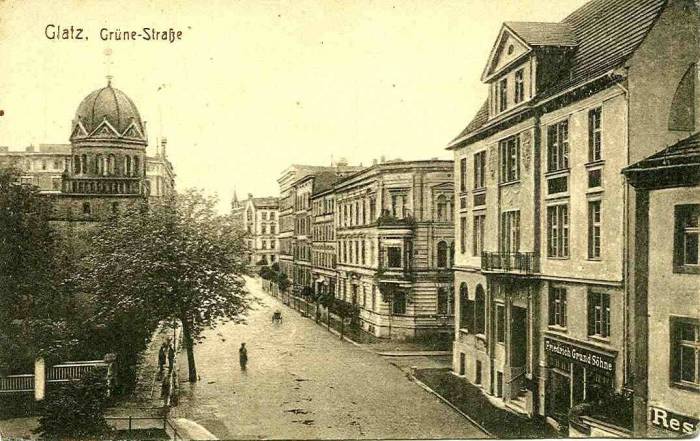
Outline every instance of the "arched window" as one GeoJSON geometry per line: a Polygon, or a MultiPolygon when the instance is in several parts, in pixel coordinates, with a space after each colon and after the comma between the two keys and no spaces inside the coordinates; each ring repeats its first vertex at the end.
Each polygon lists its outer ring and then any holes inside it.
{"type": "Polygon", "coordinates": [[[112,153],[107,156],[107,172],[110,176],[115,174],[115,157],[112,153]]]}
{"type": "Polygon", "coordinates": [[[447,200],[445,196],[444,195],[440,195],[437,199],[437,220],[442,221],[447,220],[447,200]]]}
{"type": "Polygon", "coordinates": [[[83,210],[83,214],[87,215],[91,214],[91,207],[89,202],[84,202],[82,206],[83,210]]]}
{"type": "Polygon", "coordinates": [[[135,175],[139,175],[140,161],[138,156],[134,156],[133,165],[133,174],[135,175]]]}
{"type": "Polygon", "coordinates": [[[100,153],[96,157],[96,167],[97,175],[104,175],[105,170],[104,167],[103,157],[100,153]]]}
{"type": "Polygon", "coordinates": [[[460,302],[460,323],[459,328],[466,329],[470,332],[474,331],[473,321],[474,317],[474,302],[469,300],[468,295],[468,289],[467,284],[463,282],[460,286],[459,298],[460,302]]]}
{"type": "Polygon", "coordinates": [[[80,156],[76,155],[75,154],[73,161],[74,162],[73,167],[73,172],[76,174],[80,174],[81,172],[81,163],[80,156]]]}
{"type": "Polygon", "coordinates": [[[131,175],[132,172],[131,167],[131,156],[127,156],[129,155],[125,156],[124,174],[127,176],[131,175]]]}
{"type": "Polygon", "coordinates": [[[480,283],[476,288],[475,296],[474,313],[474,325],[475,333],[480,334],[485,334],[485,326],[486,308],[485,297],[483,288],[480,283]]]}
{"type": "Polygon", "coordinates": [[[82,174],[87,174],[88,172],[87,155],[83,154],[81,158],[81,170],[82,174]]]}
{"type": "Polygon", "coordinates": [[[447,252],[447,243],[444,241],[440,241],[437,246],[437,268],[446,268],[448,263],[447,252]]]}

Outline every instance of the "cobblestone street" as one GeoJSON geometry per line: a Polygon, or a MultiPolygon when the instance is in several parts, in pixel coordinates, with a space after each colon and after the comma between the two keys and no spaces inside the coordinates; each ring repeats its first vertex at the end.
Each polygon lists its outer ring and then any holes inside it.
{"type": "Polygon", "coordinates": [[[402,371],[377,355],[339,339],[308,319],[303,318],[260,290],[258,281],[249,280],[250,291],[262,299],[263,304],[250,314],[247,325],[229,324],[207,333],[204,342],[195,348],[200,381],[192,386],[185,382],[186,358],[181,354],[181,393],[179,405],[171,410],[171,417],[192,419],[220,438],[459,438],[484,436],[479,430],[436,398],[408,380],[402,371]],[[248,370],[241,372],[237,352],[241,342],[246,342],[249,357],[248,370]],[[271,325],[271,313],[278,308],[283,312],[284,322],[280,325],[271,325]]]}

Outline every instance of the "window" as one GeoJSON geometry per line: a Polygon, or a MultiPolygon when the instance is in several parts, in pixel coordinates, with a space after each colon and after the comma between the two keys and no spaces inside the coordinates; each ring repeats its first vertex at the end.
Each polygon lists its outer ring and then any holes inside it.
{"type": "Polygon", "coordinates": [[[371,306],[373,311],[376,310],[376,288],[373,284],[372,289],[371,306]]]}
{"type": "Polygon", "coordinates": [[[482,384],[482,365],[481,361],[477,360],[476,362],[476,366],[475,370],[476,370],[474,383],[478,385],[482,384]]]}
{"type": "Polygon", "coordinates": [[[42,170],[46,170],[47,168],[47,162],[48,161],[44,160],[43,159],[41,164],[42,170]]]}
{"type": "Polygon", "coordinates": [[[485,187],[485,178],[486,156],[486,151],[482,151],[474,154],[474,188],[476,189],[485,187]]]}
{"type": "Polygon", "coordinates": [[[588,187],[591,188],[601,187],[602,186],[602,182],[601,169],[599,168],[595,169],[589,170],[588,175],[588,187]]]}
{"type": "Polygon", "coordinates": [[[514,101],[516,104],[522,102],[524,99],[524,71],[525,70],[521,69],[515,72],[515,92],[514,101]]]}
{"type": "Polygon", "coordinates": [[[134,175],[138,175],[140,171],[140,159],[138,156],[134,156],[133,161],[133,169],[134,175]]]}
{"type": "Polygon", "coordinates": [[[404,211],[405,195],[401,194],[393,193],[391,196],[391,211],[392,209],[391,215],[399,219],[404,219],[404,211]]]}
{"type": "Polygon", "coordinates": [[[76,155],[73,157],[73,161],[74,173],[79,174],[81,171],[81,163],[80,156],[76,155]]]}
{"type": "Polygon", "coordinates": [[[696,388],[700,388],[700,321],[688,318],[672,317],[670,322],[671,330],[671,378],[674,383],[690,386],[696,388]]]}
{"type": "Polygon", "coordinates": [[[568,205],[564,204],[547,207],[548,243],[548,257],[553,257],[566,258],[569,254],[569,243],[568,234],[569,230],[568,217],[568,205]]]}
{"type": "Polygon", "coordinates": [[[519,179],[519,165],[520,143],[520,139],[518,135],[499,142],[501,169],[501,174],[500,178],[502,183],[515,181],[519,179]]]}
{"type": "Polygon", "coordinates": [[[61,179],[59,178],[52,178],[52,189],[55,190],[60,190],[61,188],[61,179]]]}
{"type": "Polygon", "coordinates": [[[446,315],[450,312],[448,307],[449,303],[448,298],[448,294],[446,288],[440,287],[437,291],[437,314],[442,315],[446,315]]]}
{"type": "Polygon", "coordinates": [[[262,234],[266,234],[267,233],[267,229],[266,225],[262,224],[264,225],[261,225],[261,232],[262,234]]]}
{"type": "Polygon", "coordinates": [[[406,314],[406,294],[402,292],[395,292],[393,298],[393,314],[397,314],[401,315],[406,314]]]}
{"type": "Polygon", "coordinates": [[[548,194],[564,193],[568,191],[568,176],[561,176],[557,177],[552,177],[547,180],[547,184],[548,194]]]}
{"type": "Polygon", "coordinates": [[[361,262],[363,265],[366,264],[366,246],[365,241],[363,238],[361,241],[361,262]]]}
{"type": "Polygon", "coordinates": [[[112,202],[112,206],[111,204],[112,209],[112,213],[117,214],[119,211],[119,203],[117,202],[112,202]]]}
{"type": "Polygon", "coordinates": [[[467,223],[467,219],[465,216],[461,216],[463,217],[460,217],[460,251],[463,255],[464,254],[466,250],[466,245],[467,223]]]}
{"type": "Polygon", "coordinates": [[[91,214],[91,207],[89,202],[84,202],[82,206],[83,210],[83,214],[87,215],[91,214]]]}
{"type": "Polygon", "coordinates": [[[401,268],[402,264],[401,263],[401,247],[387,247],[387,258],[388,268],[401,268]]]}
{"type": "Polygon", "coordinates": [[[471,332],[474,332],[474,301],[470,301],[468,297],[468,288],[466,283],[462,283],[460,287],[460,328],[466,329],[471,332]]]}
{"type": "Polygon", "coordinates": [[[477,334],[485,334],[485,324],[486,310],[485,297],[483,289],[481,285],[479,284],[476,289],[475,296],[474,308],[475,312],[474,317],[474,332],[477,334]]]}
{"type": "Polygon", "coordinates": [[[447,200],[445,196],[444,195],[440,195],[439,197],[438,195],[436,206],[437,204],[437,220],[439,221],[443,221],[447,220],[447,200]]]}
{"type": "Polygon", "coordinates": [[[498,82],[498,90],[499,104],[498,111],[501,112],[506,111],[508,102],[507,97],[507,78],[504,78],[498,82]]]}
{"type": "Polygon", "coordinates": [[[557,326],[565,329],[567,325],[567,311],[566,288],[550,287],[549,294],[549,326],[557,326]]]}
{"type": "Polygon", "coordinates": [[[700,272],[700,204],[694,204],[692,205],[676,205],[674,211],[675,220],[674,249],[674,272],[700,272]]]}
{"type": "Polygon", "coordinates": [[[466,168],[467,170],[466,158],[461,158],[460,163],[460,191],[465,193],[466,189],[466,172],[467,174],[466,168]]]}
{"type": "Polygon", "coordinates": [[[485,219],[485,215],[474,215],[473,234],[473,256],[480,256],[483,250],[484,240],[485,219]]]}
{"type": "Polygon", "coordinates": [[[568,119],[552,125],[548,127],[547,137],[548,155],[548,172],[568,169],[569,165],[568,158],[568,119]]]}
{"type": "Polygon", "coordinates": [[[519,211],[509,211],[501,213],[501,250],[505,253],[514,253],[519,251],[520,229],[520,215],[519,211]]]}
{"type": "Polygon", "coordinates": [[[273,224],[271,225],[270,226],[270,234],[275,234],[275,225],[273,224]]]}
{"type": "Polygon", "coordinates": [[[599,259],[601,256],[601,201],[588,201],[588,255],[589,259],[599,259]]]}
{"type": "Polygon", "coordinates": [[[498,343],[505,343],[505,306],[502,304],[496,304],[496,335],[498,343]]]}
{"type": "Polygon", "coordinates": [[[601,160],[602,156],[601,122],[602,110],[603,108],[600,107],[590,110],[588,114],[589,134],[588,138],[589,144],[589,161],[592,162],[601,160]]]}
{"type": "Polygon", "coordinates": [[[437,268],[445,268],[448,266],[447,257],[447,245],[445,241],[440,241],[437,245],[437,268]]]}
{"type": "Polygon", "coordinates": [[[80,160],[81,172],[83,174],[87,174],[88,172],[88,165],[87,156],[88,155],[84,154],[82,155],[81,156],[81,162],[80,160]]]}
{"type": "Polygon", "coordinates": [[[608,338],[610,335],[610,296],[607,292],[588,292],[588,335],[604,338],[608,338]]]}

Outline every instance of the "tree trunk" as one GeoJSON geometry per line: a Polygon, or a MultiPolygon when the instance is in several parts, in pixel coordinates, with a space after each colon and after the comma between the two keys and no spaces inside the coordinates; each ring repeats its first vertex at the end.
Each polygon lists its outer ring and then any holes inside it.
{"type": "Polygon", "coordinates": [[[190,326],[189,322],[183,317],[181,319],[183,330],[185,347],[187,351],[188,369],[188,377],[190,382],[197,382],[197,374],[193,348],[193,343],[190,326]]]}

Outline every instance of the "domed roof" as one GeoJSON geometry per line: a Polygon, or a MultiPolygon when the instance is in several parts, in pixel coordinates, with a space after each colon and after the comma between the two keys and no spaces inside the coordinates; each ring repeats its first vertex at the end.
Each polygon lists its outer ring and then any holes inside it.
{"type": "Polygon", "coordinates": [[[145,135],[140,115],[134,103],[124,92],[111,86],[111,81],[107,86],[92,92],[83,99],[76,112],[71,138],[91,136],[96,129],[106,120],[111,127],[103,128],[96,135],[104,136],[110,134],[119,137],[127,137],[144,139],[145,135]]]}

